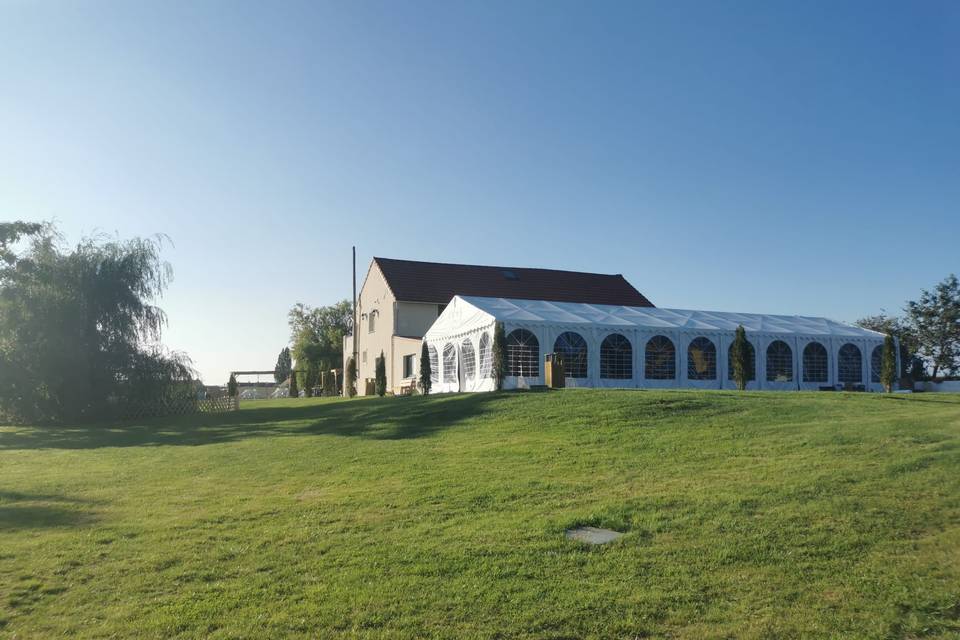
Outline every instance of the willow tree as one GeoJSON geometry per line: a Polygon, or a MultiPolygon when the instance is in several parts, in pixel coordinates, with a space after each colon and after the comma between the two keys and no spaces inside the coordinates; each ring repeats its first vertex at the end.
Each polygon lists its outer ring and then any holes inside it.
{"type": "Polygon", "coordinates": [[[196,398],[191,362],[185,355],[165,350],[160,341],[168,318],[156,303],[173,277],[170,265],[161,259],[164,238],[121,240],[104,236],[87,237],[69,249],[52,226],[23,223],[0,223],[0,412],[5,419],[21,421],[91,420],[114,416],[130,407],[196,398]]]}

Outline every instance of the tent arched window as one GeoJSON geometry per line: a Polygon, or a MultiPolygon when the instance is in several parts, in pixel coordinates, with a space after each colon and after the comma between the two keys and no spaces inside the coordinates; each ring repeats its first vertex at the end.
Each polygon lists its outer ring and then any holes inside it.
{"type": "Polygon", "coordinates": [[[481,336],[479,342],[479,377],[482,379],[490,378],[492,373],[492,354],[490,333],[484,332],[481,336]]]}
{"type": "Polygon", "coordinates": [[[469,338],[465,338],[461,345],[461,354],[464,376],[465,380],[470,381],[475,378],[476,368],[476,358],[473,344],[469,338]]]}
{"type": "Polygon", "coordinates": [[[539,342],[533,333],[525,329],[517,329],[508,334],[506,341],[507,367],[507,375],[533,377],[539,376],[539,342]]]}
{"type": "Polygon", "coordinates": [[[792,350],[786,343],[780,340],[775,340],[768,346],[766,354],[766,380],[772,382],[791,382],[793,379],[793,371],[792,350]]]}
{"type": "Polygon", "coordinates": [[[860,349],[851,343],[847,343],[842,346],[838,353],[838,379],[840,383],[845,384],[862,383],[862,357],[860,349]]]}
{"type": "Polygon", "coordinates": [[[883,355],[883,345],[878,345],[871,351],[871,382],[879,384],[881,381],[881,375],[883,355]]]}
{"type": "Polygon", "coordinates": [[[707,338],[700,336],[691,341],[688,347],[688,363],[687,378],[690,380],[715,380],[717,376],[717,367],[716,348],[713,342],[707,338]]]}
{"type": "Polygon", "coordinates": [[[447,343],[443,349],[443,383],[452,383],[457,381],[456,361],[457,363],[456,347],[451,343],[447,343]]]}
{"type": "Polygon", "coordinates": [[[610,334],[602,341],[600,351],[600,377],[606,379],[633,379],[633,358],[632,345],[626,337],[620,334],[610,334]]]}
{"type": "MultiPolygon", "coordinates": [[[[748,341],[746,342],[747,358],[747,366],[746,377],[747,381],[756,381],[756,356],[755,349],[752,343],[748,341]]],[[[732,347],[728,348],[728,363],[727,361],[728,380],[734,380],[734,373],[732,347]]]]}
{"type": "Polygon", "coordinates": [[[656,335],[647,342],[645,350],[645,379],[660,380],[671,380],[676,378],[676,352],[673,342],[664,335],[656,335]]]}
{"type": "Polygon", "coordinates": [[[565,376],[571,378],[588,378],[588,350],[586,341],[580,334],[573,332],[564,332],[557,337],[554,346],[554,351],[561,355],[564,366],[565,376]]]}
{"type": "Polygon", "coordinates": [[[428,358],[431,372],[430,377],[432,383],[439,383],[440,379],[439,361],[438,354],[436,347],[432,345],[428,345],[428,358]]]}
{"type": "Polygon", "coordinates": [[[803,382],[828,382],[828,357],[826,349],[821,343],[814,341],[807,344],[803,351],[803,369],[802,378],[803,382]]]}

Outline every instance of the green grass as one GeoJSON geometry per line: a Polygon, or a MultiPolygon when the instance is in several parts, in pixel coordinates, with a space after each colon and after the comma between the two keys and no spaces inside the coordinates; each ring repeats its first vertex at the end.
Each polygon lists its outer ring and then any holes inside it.
{"type": "Polygon", "coordinates": [[[342,401],[302,400],[248,403],[238,412],[99,428],[0,427],[0,635],[19,638],[82,637],[301,637],[772,638],[808,637],[879,638],[960,637],[960,396],[934,395],[593,391],[567,391],[535,394],[493,394],[342,401]],[[625,530],[624,538],[602,548],[565,540],[563,530],[581,523],[625,530]]]}

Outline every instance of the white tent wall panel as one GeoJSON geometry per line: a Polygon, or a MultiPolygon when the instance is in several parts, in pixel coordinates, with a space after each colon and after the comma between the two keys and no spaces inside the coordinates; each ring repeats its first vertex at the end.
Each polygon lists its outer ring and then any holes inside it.
{"type": "MultiPolygon", "coordinates": [[[[506,336],[516,329],[527,330],[536,337],[538,345],[538,376],[507,376],[504,380],[504,389],[524,388],[544,384],[544,355],[553,352],[558,337],[565,332],[580,334],[587,346],[587,376],[583,378],[566,378],[568,387],[736,389],[736,382],[729,379],[728,351],[734,340],[734,331],[702,327],[638,326],[625,321],[589,322],[578,318],[579,313],[610,319],[603,306],[461,297],[457,295],[423,339],[437,349],[442,370],[444,346],[453,344],[457,352],[455,382],[440,372],[439,383],[434,383],[433,392],[486,391],[495,389],[493,378],[480,378],[480,337],[487,332],[492,339],[497,314],[501,314],[506,336]],[[632,379],[606,379],[601,377],[601,344],[611,334],[620,334],[629,341],[632,353],[632,379]],[[672,379],[647,379],[646,354],[648,342],[656,336],[664,336],[673,343],[675,374],[672,379]],[[708,339],[716,350],[716,378],[703,380],[688,379],[689,349],[692,342],[701,337],[708,339]],[[470,340],[476,360],[474,377],[468,380],[461,371],[464,339],[470,340]],[[558,321],[546,321],[538,314],[550,312],[559,307],[558,321]]],[[[861,384],[873,391],[881,391],[881,385],[871,382],[871,356],[873,348],[883,343],[883,335],[817,318],[798,318],[790,331],[747,330],[747,337],[755,350],[755,379],[747,383],[747,390],[816,390],[823,386],[839,385],[839,351],[848,343],[860,350],[861,384]],[[827,352],[827,381],[804,382],[803,350],[813,341],[822,345],[827,352]],[[790,347],[790,380],[767,380],[767,351],[776,340],[790,347]],[[837,327],[853,335],[830,335],[827,331],[837,327]],[[796,332],[795,328],[820,330],[824,333],[806,334],[796,332]]],[[[657,315],[697,324],[687,318],[699,314],[711,319],[743,322],[752,326],[788,326],[794,317],[773,316],[759,320],[757,314],[730,314],[656,309],[657,315]]],[[[652,310],[611,307],[625,317],[642,317],[652,310]]]]}

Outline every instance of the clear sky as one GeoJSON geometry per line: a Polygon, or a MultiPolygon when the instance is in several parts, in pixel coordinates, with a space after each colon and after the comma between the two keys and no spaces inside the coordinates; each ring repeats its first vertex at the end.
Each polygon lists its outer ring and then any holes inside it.
{"type": "Polygon", "coordinates": [[[847,321],[885,309],[894,311],[960,265],[960,2],[473,2],[138,2],[0,0],[0,219],[55,219],[70,241],[97,230],[127,236],[166,233],[176,245],[165,252],[176,278],[161,304],[170,315],[166,343],[190,353],[207,383],[222,383],[230,369],[272,368],[288,337],[286,310],[297,301],[319,306],[350,296],[350,245],[357,244],[360,277],[372,256],[622,273],[658,306],[827,316],[847,321]]]}

